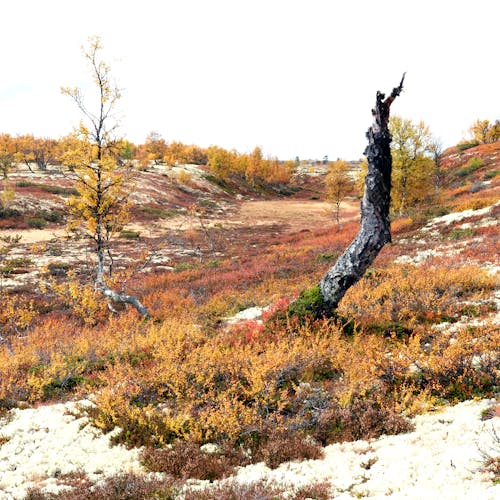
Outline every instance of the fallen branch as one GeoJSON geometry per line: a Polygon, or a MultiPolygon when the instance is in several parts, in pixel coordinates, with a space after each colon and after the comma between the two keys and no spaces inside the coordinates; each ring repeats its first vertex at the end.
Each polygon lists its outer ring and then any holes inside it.
{"type": "Polygon", "coordinates": [[[113,304],[130,304],[136,309],[143,319],[149,319],[150,315],[146,307],[134,296],[123,293],[120,294],[112,290],[103,283],[100,283],[97,285],[101,292],[108,300],[108,307],[111,311],[116,313],[120,312],[113,304]]]}

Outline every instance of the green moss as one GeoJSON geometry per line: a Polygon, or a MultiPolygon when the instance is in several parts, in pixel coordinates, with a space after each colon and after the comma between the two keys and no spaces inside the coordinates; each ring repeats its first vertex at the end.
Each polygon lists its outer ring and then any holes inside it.
{"type": "Polygon", "coordinates": [[[268,325],[277,322],[285,324],[292,319],[300,324],[321,319],[333,319],[343,331],[347,335],[353,335],[355,330],[355,326],[353,321],[338,314],[337,310],[326,303],[321,293],[319,285],[313,287],[302,291],[298,298],[290,304],[286,312],[282,312],[269,319],[268,325]]]}
{"type": "Polygon", "coordinates": [[[288,314],[295,317],[302,318],[311,316],[315,318],[323,316],[332,316],[333,311],[324,300],[319,286],[317,285],[313,287],[302,291],[298,298],[293,302],[290,305],[288,309],[288,314]]]}

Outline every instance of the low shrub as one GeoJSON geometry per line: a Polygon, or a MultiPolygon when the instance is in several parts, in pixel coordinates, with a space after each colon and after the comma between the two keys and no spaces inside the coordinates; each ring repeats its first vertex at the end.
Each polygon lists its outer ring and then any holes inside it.
{"type": "Polygon", "coordinates": [[[22,269],[29,267],[33,265],[33,261],[28,258],[21,257],[17,258],[9,258],[4,260],[0,266],[0,274],[7,275],[16,273],[21,272],[26,272],[22,269]]]}
{"type": "Polygon", "coordinates": [[[21,214],[18,210],[10,208],[0,207],[0,219],[4,219],[21,216],[21,214]]]}
{"type": "Polygon", "coordinates": [[[479,145],[479,142],[477,141],[463,141],[465,142],[461,142],[456,146],[459,151],[464,151],[471,148],[475,147],[479,145]]]}
{"type": "Polygon", "coordinates": [[[186,171],[187,170],[180,170],[178,174],[177,175],[177,181],[185,185],[192,185],[193,183],[193,177],[191,173],[186,171]]]}
{"type": "Polygon", "coordinates": [[[186,441],[175,441],[171,448],[158,449],[158,448],[147,447],[141,451],[140,459],[142,464],[151,472],[161,472],[166,473],[175,478],[183,480],[190,479],[195,479],[212,481],[226,477],[234,473],[235,466],[241,465],[244,461],[243,453],[226,449],[224,454],[218,451],[212,452],[203,451],[198,443],[186,441]]]}
{"type": "Polygon", "coordinates": [[[21,188],[28,187],[33,187],[52,194],[56,194],[65,196],[69,196],[71,195],[75,196],[79,196],[80,194],[76,188],[63,186],[53,185],[40,184],[29,181],[16,181],[16,186],[21,188]]]}
{"type": "Polygon", "coordinates": [[[488,172],[486,172],[483,176],[483,180],[490,180],[498,176],[500,176],[500,170],[492,170],[488,172]]]}
{"type": "Polygon", "coordinates": [[[165,219],[173,217],[177,215],[179,211],[172,209],[167,209],[160,207],[156,207],[147,205],[139,206],[139,209],[142,213],[150,216],[156,218],[165,219]]]}
{"type": "Polygon", "coordinates": [[[335,260],[339,257],[339,253],[320,253],[315,257],[318,262],[331,262],[335,260]]]}
{"type": "Polygon", "coordinates": [[[288,430],[274,430],[265,438],[252,456],[252,461],[257,462],[264,461],[269,468],[275,469],[282,463],[295,460],[299,461],[313,459],[318,459],[323,458],[323,450],[320,444],[315,440],[300,434],[287,431],[288,430]]]}
{"type": "MultiPolygon", "coordinates": [[[[428,222],[431,218],[440,217],[449,214],[451,211],[451,207],[444,205],[436,205],[422,209],[421,207],[408,209],[407,217],[410,217],[414,224],[418,226],[423,225],[428,222]]],[[[395,222],[397,228],[397,219],[395,222]]]]}
{"type": "Polygon", "coordinates": [[[126,239],[136,239],[140,238],[140,232],[129,230],[122,230],[119,234],[120,237],[126,239]]]}
{"type": "Polygon", "coordinates": [[[70,187],[51,185],[40,185],[39,188],[43,190],[52,194],[56,194],[66,196],[80,196],[80,193],[76,188],[70,187]]]}
{"type": "Polygon", "coordinates": [[[66,489],[58,493],[48,493],[44,492],[39,488],[31,488],[27,493],[24,500],[54,500],[58,499],[65,500],[140,500],[150,498],[160,498],[163,500],[175,500],[179,494],[179,489],[170,478],[156,478],[147,477],[130,473],[124,473],[113,476],[102,481],[95,485],[87,481],[76,478],[72,481],[67,479],[63,483],[73,488],[71,489],[66,489]]]}
{"type": "Polygon", "coordinates": [[[468,210],[476,210],[484,208],[491,206],[497,202],[499,198],[482,197],[480,198],[471,198],[464,200],[462,200],[455,205],[454,211],[458,212],[468,210]]]}
{"type": "Polygon", "coordinates": [[[50,262],[47,267],[48,271],[51,276],[66,276],[68,272],[72,267],[72,265],[66,262],[50,262]]]}
{"type": "Polygon", "coordinates": [[[236,191],[235,189],[228,181],[214,175],[210,174],[206,174],[205,177],[206,180],[216,185],[229,194],[234,195],[236,191]]]}
{"type": "Polygon", "coordinates": [[[331,498],[330,490],[330,486],[327,482],[317,483],[300,487],[287,487],[265,479],[246,484],[235,481],[218,483],[212,486],[200,489],[186,489],[184,499],[187,500],[290,500],[327,500],[331,498]]]}
{"type": "Polygon", "coordinates": [[[48,222],[56,223],[60,223],[63,219],[63,215],[61,212],[55,211],[42,211],[37,215],[44,219],[48,222]]]}
{"type": "Polygon", "coordinates": [[[312,430],[312,435],[324,445],[346,441],[366,440],[378,437],[382,435],[392,435],[412,431],[415,426],[406,418],[396,412],[392,402],[387,397],[380,399],[376,393],[372,395],[355,395],[348,404],[344,407],[336,403],[319,415],[317,422],[312,430]]]}
{"type": "Polygon", "coordinates": [[[282,500],[290,498],[294,499],[296,497],[291,497],[285,494],[286,488],[273,482],[266,480],[260,480],[248,484],[236,482],[227,482],[219,483],[213,486],[200,489],[186,489],[184,496],[184,500],[282,500]]]}
{"type": "Polygon", "coordinates": [[[24,220],[28,226],[28,227],[36,229],[42,229],[46,227],[47,223],[46,219],[41,217],[28,217],[24,220]]]}
{"type": "Polygon", "coordinates": [[[453,228],[445,237],[446,239],[455,240],[457,240],[465,238],[469,238],[474,237],[476,233],[475,229],[471,228],[463,228],[465,229],[457,228],[453,228]]]}
{"type": "Polygon", "coordinates": [[[291,498],[294,500],[328,500],[332,498],[331,489],[331,485],[327,482],[321,482],[296,488],[291,498]]]}
{"type": "Polygon", "coordinates": [[[482,294],[494,289],[494,279],[479,267],[471,266],[454,267],[453,263],[429,266],[424,273],[419,266],[405,265],[393,265],[365,275],[358,283],[348,290],[339,307],[339,313],[349,317],[355,317],[361,325],[399,325],[399,327],[412,329],[418,324],[438,323],[444,320],[452,320],[461,316],[463,308],[466,307],[464,300],[472,301],[480,298],[482,294]]]}
{"type": "Polygon", "coordinates": [[[174,268],[174,272],[178,272],[179,273],[195,269],[200,266],[196,264],[190,262],[186,262],[184,263],[180,263],[175,265],[174,268]]]}
{"type": "Polygon", "coordinates": [[[455,171],[454,175],[459,178],[468,176],[484,166],[484,162],[480,157],[475,157],[469,159],[465,166],[460,168],[455,171]]]}
{"type": "Polygon", "coordinates": [[[497,368],[500,364],[500,332],[485,325],[480,327],[464,329],[457,334],[454,342],[450,343],[447,338],[439,337],[432,340],[432,346],[425,363],[421,368],[418,379],[421,389],[425,388],[429,390],[431,395],[454,403],[478,397],[490,397],[495,396],[500,384],[500,375],[497,368]]]}

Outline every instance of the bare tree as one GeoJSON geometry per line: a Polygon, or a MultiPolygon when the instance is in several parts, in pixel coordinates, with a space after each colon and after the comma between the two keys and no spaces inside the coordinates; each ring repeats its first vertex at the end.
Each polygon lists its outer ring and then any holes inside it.
{"type": "Polygon", "coordinates": [[[365,181],[365,190],[361,205],[361,227],[355,238],[329,271],[325,275],[320,282],[319,286],[324,305],[324,311],[330,311],[336,308],[348,289],[360,279],[378,254],[381,248],[391,240],[389,212],[391,185],[392,161],[390,144],[392,139],[388,127],[390,112],[390,107],[393,102],[402,92],[405,74],[404,73],[400,83],[386,99],[383,93],[377,91],[375,107],[372,111],[374,121],[367,133],[368,145],[364,153],[368,161],[368,171],[365,181]]]}
{"type": "Polygon", "coordinates": [[[443,173],[441,169],[441,157],[444,151],[444,147],[441,139],[436,137],[432,141],[429,147],[435,165],[434,182],[434,188],[437,193],[440,190],[443,182],[443,173]]]}

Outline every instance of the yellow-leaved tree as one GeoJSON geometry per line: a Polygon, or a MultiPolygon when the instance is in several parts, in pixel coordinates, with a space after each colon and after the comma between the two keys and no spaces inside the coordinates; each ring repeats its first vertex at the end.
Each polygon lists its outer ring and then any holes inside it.
{"type": "Polygon", "coordinates": [[[136,297],[125,294],[123,289],[120,294],[109,288],[105,280],[106,259],[109,278],[112,272],[112,261],[110,249],[110,240],[114,234],[122,228],[128,217],[128,198],[130,193],[132,169],[120,167],[118,161],[119,151],[116,146],[119,141],[115,136],[118,125],[115,114],[117,104],[121,96],[120,90],[113,81],[109,67],[101,58],[102,43],[99,37],[90,38],[88,45],[84,50],[84,56],[89,64],[94,83],[95,94],[93,106],[89,105],[90,99],[86,99],[79,88],[62,88],[62,93],[72,98],[83,115],[79,128],[75,131],[71,146],[63,155],[62,162],[68,169],[70,174],[76,180],[79,196],[72,197],[69,202],[71,214],[75,225],[84,224],[89,235],[94,241],[97,260],[95,282],[95,289],[107,298],[110,309],[115,310],[115,304],[132,304],[143,317],[148,317],[149,313],[136,297]]]}
{"type": "Polygon", "coordinates": [[[472,139],[478,143],[483,144],[492,143],[500,140],[500,120],[498,120],[494,123],[490,123],[490,121],[486,119],[485,120],[477,119],[471,126],[469,129],[472,139]]]}
{"type": "Polygon", "coordinates": [[[343,160],[338,160],[331,163],[325,180],[326,194],[326,199],[335,205],[335,214],[337,225],[340,226],[340,206],[343,200],[354,193],[355,187],[355,183],[351,173],[349,163],[343,160]]]}
{"type": "Polygon", "coordinates": [[[15,163],[16,144],[14,139],[8,134],[2,133],[4,134],[0,134],[0,172],[5,180],[7,178],[9,173],[15,163]]]}
{"type": "Polygon", "coordinates": [[[408,209],[424,199],[433,191],[436,168],[433,151],[435,140],[428,127],[422,121],[416,124],[411,120],[395,115],[389,119],[389,128],[392,138],[391,150],[392,156],[392,208],[400,214],[405,213],[408,209]]]}

